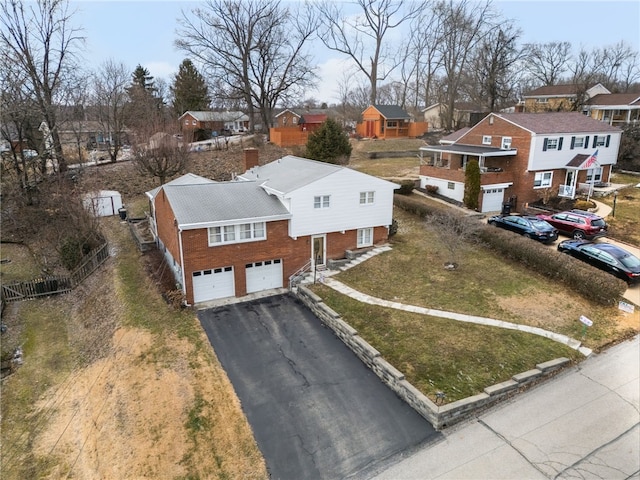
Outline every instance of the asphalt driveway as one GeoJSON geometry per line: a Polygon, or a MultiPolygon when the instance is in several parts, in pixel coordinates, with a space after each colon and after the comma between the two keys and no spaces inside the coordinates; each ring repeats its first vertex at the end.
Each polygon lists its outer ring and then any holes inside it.
{"type": "Polygon", "coordinates": [[[233,304],[200,311],[198,316],[219,359],[233,384],[273,479],[334,479],[358,476],[375,467],[377,463],[439,437],[431,425],[395,395],[328,329],[301,303],[291,295],[285,294],[242,303],[233,304]]]}

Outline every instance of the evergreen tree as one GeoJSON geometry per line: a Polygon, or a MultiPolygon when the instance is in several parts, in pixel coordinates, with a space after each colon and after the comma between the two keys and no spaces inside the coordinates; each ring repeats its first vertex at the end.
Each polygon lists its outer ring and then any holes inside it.
{"type": "Polygon", "coordinates": [[[189,59],[185,59],[181,64],[178,72],[175,76],[173,85],[170,88],[173,97],[173,101],[172,105],[174,113],[178,117],[187,111],[205,111],[209,109],[211,99],[208,92],[208,88],[204,79],[189,59]]]}
{"type": "Polygon", "coordinates": [[[310,134],[306,146],[306,154],[308,158],[334,164],[347,164],[352,150],[352,148],[348,138],[338,123],[331,119],[327,119],[318,130],[310,134]]]}
{"type": "Polygon", "coordinates": [[[476,210],[479,205],[479,197],[481,186],[481,176],[479,164],[477,160],[470,160],[467,165],[465,171],[464,200],[464,204],[470,209],[476,210]]]}
{"type": "Polygon", "coordinates": [[[163,100],[157,96],[157,89],[155,85],[154,78],[145,67],[138,65],[132,74],[132,81],[127,90],[129,101],[127,105],[126,112],[127,125],[132,128],[139,134],[144,130],[148,130],[150,125],[158,126],[162,124],[163,112],[163,100]]]}

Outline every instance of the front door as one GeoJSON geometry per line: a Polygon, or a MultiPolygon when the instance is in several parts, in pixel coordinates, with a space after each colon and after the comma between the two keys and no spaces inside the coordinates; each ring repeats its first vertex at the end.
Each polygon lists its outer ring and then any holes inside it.
{"type": "Polygon", "coordinates": [[[312,236],[312,256],[314,264],[314,267],[323,266],[325,265],[325,241],[326,237],[324,235],[320,236],[312,236]]]}

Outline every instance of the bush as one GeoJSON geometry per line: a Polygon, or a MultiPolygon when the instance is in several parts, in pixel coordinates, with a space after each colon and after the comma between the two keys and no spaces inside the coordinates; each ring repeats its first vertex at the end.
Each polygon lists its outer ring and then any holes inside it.
{"type": "Polygon", "coordinates": [[[433,194],[437,193],[439,187],[436,185],[425,185],[425,189],[429,194],[433,194]]]}
{"type": "Polygon", "coordinates": [[[466,207],[473,210],[477,210],[479,206],[479,196],[481,189],[481,176],[479,164],[477,160],[474,159],[469,161],[466,167],[465,172],[464,199],[464,203],[466,207]]]}
{"type": "Polygon", "coordinates": [[[324,121],[319,129],[309,134],[306,146],[306,154],[308,158],[329,163],[338,164],[347,164],[352,151],[351,145],[347,136],[337,122],[331,119],[324,121]]]}
{"type": "Polygon", "coordinates": [[[587,211],[587,210],[595,208],[596,205],[591,201],[581,200],[576,200],[574,204],[575,209],[587,211]]]}
{"type": "Polygon", "coordinates": [[[394,205],[410,213],[417,215],[421,218],[451,210],[445,206],[441,206],[435,202],[431,201],[427,202],[420,199],[415,196],[404,196],[396,194],[394,197],[394,205]]]}
{"type": "Polygon", "coordinates": [[[411,180],[403,180],[400,184],[400,188],[394,192],[400,195],[408,195],[412,193],[415,187],[415,182],[411,180]]]}
{"type": "Polygon", "coordinates": [[[502,255],[518,262],[550,278],[556,279],[584,297],[602,305],[611,305],[616,303],[628,288],[624,281],[558,251],[547,247],[539,243],[512,233],[487,225],[485,225],[477,231],[477,235],[484,245],[502,255]]]}
{"type": "Polygon", "coordinates": [[[396,219],[392,219],[392,223],[389,227],[389,231],[388,236],[390,237],[394,236],[397,232],[398,228],[398,223],[396,219]]]}

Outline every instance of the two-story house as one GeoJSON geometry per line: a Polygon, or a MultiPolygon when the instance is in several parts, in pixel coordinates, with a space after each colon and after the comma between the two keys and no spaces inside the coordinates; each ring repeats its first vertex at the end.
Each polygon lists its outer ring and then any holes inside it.
{"type": "Polygon", "coordinates": [[[257,150],[248,148],[245,152],[246,172],[230,182],[217,182],[188,174],[147,193],[150,201],[152,230],[169,266],[185,295],[188,305],[225,297],[242,296],[254,292],[287,286],[290,277],[304,268],[315,269],[326,264],[328,259],[344,259],[348,250],[355,250],[386,242],[393,211],[393,194],[396,184],[344,167],[292,156],[287,156],[262,166],[258,165],[257,150]]]}
{"type": "Polygon", "coordinates": [[[597,95],[590,99],[584,107],[585,112],[594,119],[604,122],[614,126],[622,126],[640,121],[640,93],[634,93],[601,94],[597,95]]]}
{"type": "Polygon", "coordinates": [[[529,113],[566,111],[575,111],[577,106],[597,95],[608,94],[611,92],[599,83],[581,92],[580,85],[572,84],[548,85],[537,88],[523,95],[524,107],[524,112],[529,113]],[[577,97],[581,94],[581,98],[577,97]]]}
{"type": "Polygon", "coordinates": [[[481,171],[481,190],[479,202],[481,212],[499,211],[505,202],[511,203],[514,210],[519,211],[525,205],[548,195],[574,198],[580,189],[588,189],[590,184],[609,181],[612,165],[616,164],[621,134],[619,129],[593,119],[578,112],[552,112],[546,113],[493,113],[448,144],[421,147],[420,186],[424,189],[427,185],[438,186],[438,194],[462,203],[464,197],[465,167],[471,159],[478,160],[481,171]]]}

